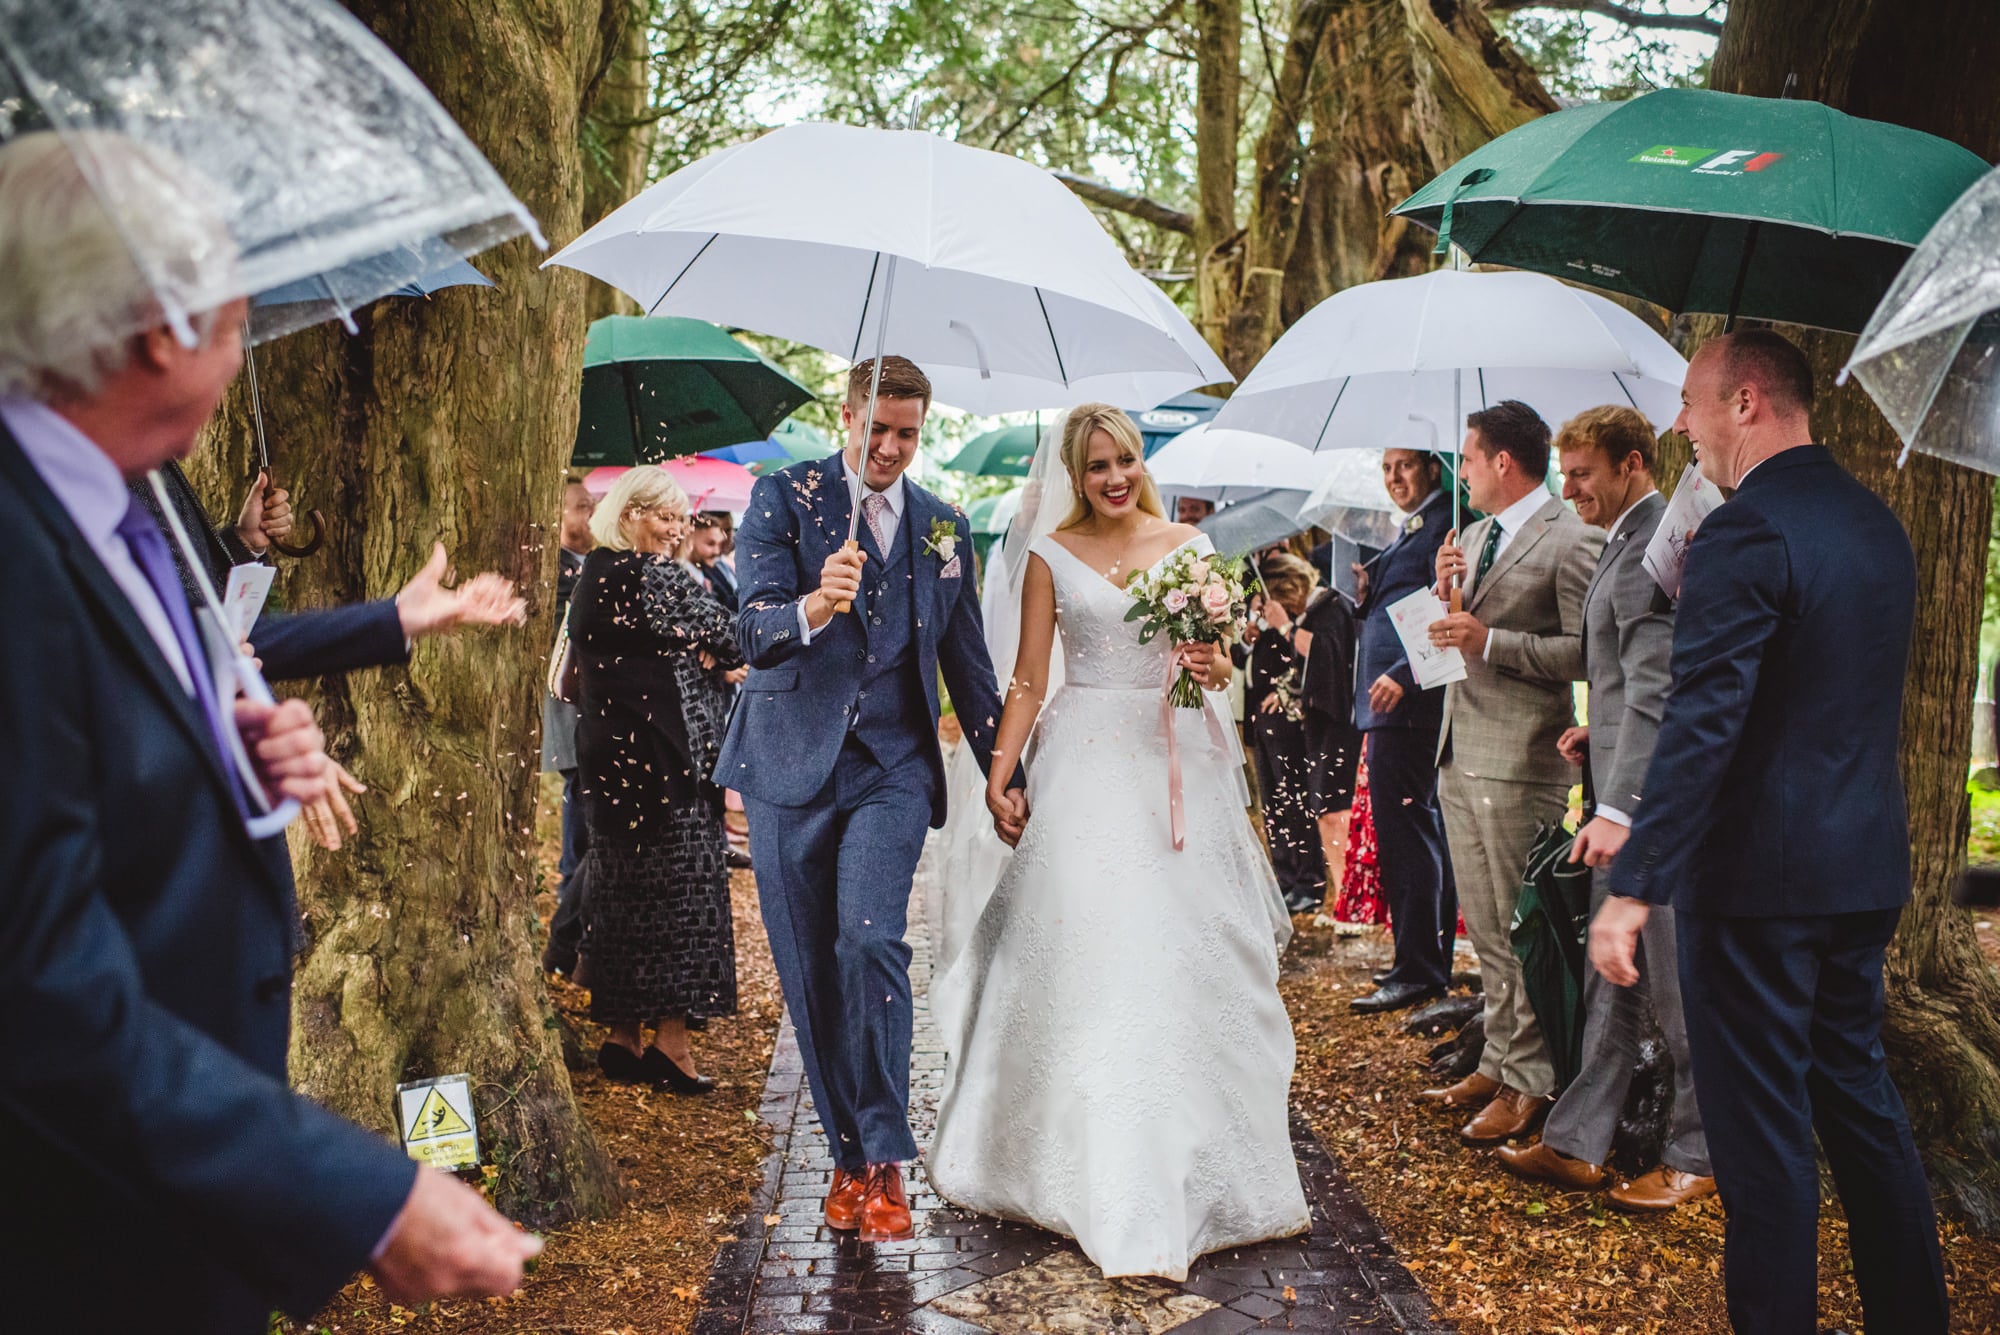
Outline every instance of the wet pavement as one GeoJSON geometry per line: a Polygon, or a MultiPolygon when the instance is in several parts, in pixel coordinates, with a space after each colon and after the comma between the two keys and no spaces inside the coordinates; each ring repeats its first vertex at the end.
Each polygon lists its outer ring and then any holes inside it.
{"type": "MultiPolygon", "coordinates": [[[[1314,1225],[1309,1235],[1211,1254],[1192,1266],[1188,1281],[1106,1280],[1067,1238],[951,1207],[931,1190],[919,1163],[907,1169],[916,1236],[909,1241],[869,1245],[823,1227],[823,1203],[833,1166],[808,1093],[789,1016],[780,1033],[759,1114],[773,1134],[773,1146],[748,1211],[719,1251],[705,1288],[692,1335],[776,1335],[781,1332],[912,1332],[916,1335],[1041,1335],[1045,1332],[1224,1335],[1253,1330],[1444,1335],[1419,1287],[1303,1119],[1293,1113],[1291,1134],[1314,1225]]],[[[920,880],[931,872],[928,858],[911,904],[912,980],[917,1001],[910,1112],[920,1146],[928,1144],[943,1076],[944,1052],[928,1007],[929,945],[920,880]]]]}

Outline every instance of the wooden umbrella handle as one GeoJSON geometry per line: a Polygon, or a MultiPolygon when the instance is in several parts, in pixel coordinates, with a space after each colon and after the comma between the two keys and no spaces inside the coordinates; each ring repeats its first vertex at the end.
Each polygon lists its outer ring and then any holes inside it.
{"type": "MultiPolygon", "coordinates": [[[[838,614],[847,614],[852,611],[852,600],[841,600],[834,605],[834,611],[838,614]]],[[[858,540],[851,538],[843,546],[843,551],[852,552],[860,550],[858,540]]]]}
{"type": "Polygon", "coordinates": [[[273,540],[271,546],[284,555],[295,558],[303,558],[316,552],[324,543],[326,522],[322,511],[313,509],[306,512],[306,519],[312,529],[312,535],[304,544],[292,545],[273,540]]]}
{"type": "Polygon", "coordinates": [[[1463,612],[1464,608],[1464,592],[1461,586],[1455,585],[1449,591],[1449,611],[1455,614],[1463,612]]]}

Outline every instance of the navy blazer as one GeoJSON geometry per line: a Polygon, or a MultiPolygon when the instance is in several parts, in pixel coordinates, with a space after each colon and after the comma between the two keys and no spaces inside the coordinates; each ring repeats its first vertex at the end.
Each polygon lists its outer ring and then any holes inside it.
{"type": "Polygon", "coordinates": [[[1705,519],[1689,551],[1673,640],[1672,684],[1631,837],[1611,870],[1611,892],[1695,912],[1746,917],[1826,915],[1892,908],[1908,901],[1911,881],[1907,817],[1898,755],[1904,681],[1916,598],[1915,562],[1909,538],[1887,504],[1848,474],[1822,446],[1806,446],[1779,453],[1754,469],[1729,501],[1705,519]]]}
{"type": "MultiPolygon", "coordinates": [[[[757,480],[737,538],[738,637],[750,671],[742,687],[717,764],[716,783],[778,806],[803,806],[814,800],[831,777],[861,685],[857,665],[867,658],[868,630],[864,596],[849,615],[836,615],[805,645],[800,635],[798,599],[817,588],[824,561],[847,541],[852,503],[839,455],[778,470],[757,480]]],[[[966,739],[983,770],[989,766],[1002,705],[984,635],[966,516],[906,478],[903,524],[908,531],[915,597],[917,668],[934,726],[939,713],[938,679],[941,673],[966,739]],[[952,524],[958,541],[951,562],[924,550],[937,522],[952,524]]],[[[922,751],[933,774],[932,827],[942,827],[947,809],[943,764],[934,729],[922,751]]]]}
{"type": "Polygon", "coordinates": [[[0,1252],[10,1328],[263,1332],[272,1307],[308,1317],[367,1259],[407,1197],[415,1167],[398,1148],[293,1094],[286,1083],[291,933],[296,911],[283,838],[250,839],[204,721],[126,599],[9,434],[0,431],[0,620],[0,837],[0,1140],[10,1146],[8,1243],[0,1252]]]}
{"type": "Polygon", "coordinates": [[[1367,596],[1357,611],[1358,630],[1355,656],[1354,723],[1362,731],[1391,727],[1436,731],[1442,726],[1443,689],[1417,690],[1407,659],[1387,610],[1390,605],[1436,582],[1435,558],[1450,530],[1450,496],[1442,486],[1431,493],[1414,513],[1423,521],[1414,532],[1405,529],[1377,559],[1370,576],[1367,596]],[[1369,687],[1385,674],[1405,688],[1403,698],[1394,709],[1380,713],[1369,705],[1369,687]]]}

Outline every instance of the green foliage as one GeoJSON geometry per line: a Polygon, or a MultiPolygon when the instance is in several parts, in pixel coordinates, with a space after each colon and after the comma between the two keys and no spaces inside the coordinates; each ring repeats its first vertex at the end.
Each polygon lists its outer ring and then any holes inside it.
{"type": "MultiPolygon", "coordinates": [[[[1524,55],[1551,94],[1564,101],[1620,101],[1660,87],[1706,87],[1715,39],[1684,32],[1667,32],[1623,25],[1613,19],[1568,9],[1528,9],[1491,13],[1496,29],[1524,55]]],[[[1727,6],[1720,0],[1624,0],[1629,9],[1722,20],[1727,6]]]]}

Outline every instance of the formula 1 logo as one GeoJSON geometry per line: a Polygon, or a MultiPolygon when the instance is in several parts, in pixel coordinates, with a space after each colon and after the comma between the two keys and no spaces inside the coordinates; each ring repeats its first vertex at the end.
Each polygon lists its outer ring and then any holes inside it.
{"type": "Polygon", "coordinates": [[[1632,163],[1688,169],[1698,174],[1732,176],[1764,170],[1783,158],[1785,154],[1755,149],[1733,149],[1718,151],[1709,148],[1681,145],[1655,145],[1629,159],[1632,163]]]}
{"type": "Polygon", "coordinates": [[[1736,176],[1749,172],[1759,172],[1768,168],[1783,158],[1785,154],[1753,149],[1731,149],[1719,153],[1696,165],[1692,170],[1699,174],[1736,176]]]}

